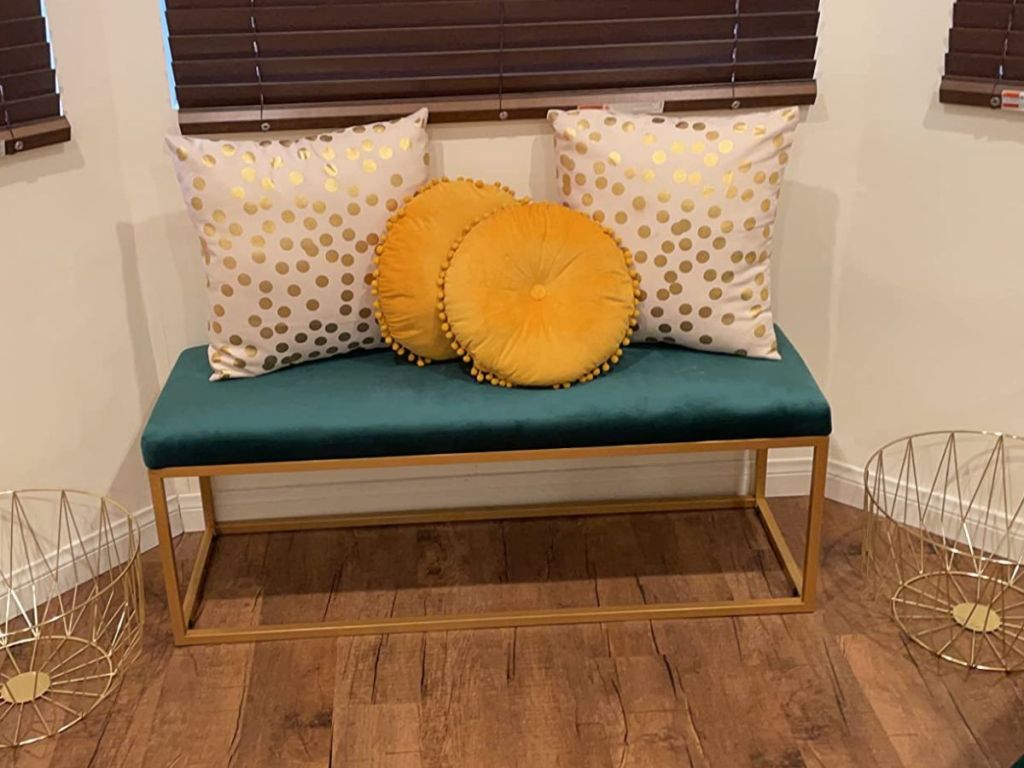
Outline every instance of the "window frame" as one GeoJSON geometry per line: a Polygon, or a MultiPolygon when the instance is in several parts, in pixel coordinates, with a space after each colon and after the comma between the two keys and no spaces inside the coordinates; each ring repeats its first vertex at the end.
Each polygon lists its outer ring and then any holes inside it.
{"type": "MultiPolygon", "coordinates": [[[[631,6],[675,10],[676,16],[664,19],[640,12],[614,19],[615,0],[561,0],[553,7],[549,0],[395,0],[378,8],[407,8],[422,25],[431,5],[447,11],[460,4],[478,15],[494,7],[496,20],[485,23],[476,17],[464,22],[466,29],[501,30],[501,47],[467,52],[482,56],[496,53],[499,63],[478,77],[496,77],[498,85],[481,93],[456,92],[426,96],[402,93],[386,99],[362,98],[288,101],[287,92],[307,85],[306,93],[344,88],[342,77],[320,77],[302,64],[315,58],[341,67],[361,57],[436,55],[442,60],[450,48],[419,48],[412,51],[316,48],[314,40],[347,35],[353,39],[394,30],[403,35],[422,29],[441,40],[444,33],[460,26],[449,17],[418,28],[401,19],[375,23],[370,2],[328,5],[332,14],[353,16],[356,28],[305,28],[289,11],[299,0],[165,0],[164,28],[174,97],[182,134],[193,134],[327,128],[397,117],[427,105],[435,122],[543,118],[551,108],[569,108],[589,104],[658,102],[670,111],[808,105],[817,99],[816,73],[820,0],[641,0],[631,6]],[[651,50],[658,45],[697,49],[717,43],[718,59],[668,62],[682,73],[717,67],[718,81],[634,84],[649,70],[624,64],[608,71],[607,82],[599,82],[601,69],[590,63],[568,72],[589,85],[555,90],[505,88],[518,76],[522,81],[552,82],[562,70],[513,71],[507,64],[514,50],[505,44],[506,31],[516,26],[521,35],[535,28],[547,43],[515,50],[523,60],[535,49],[557,61],[561,48],[551,43],[551,35],[587,26],[598,33],[597,41],[572,47],[573,51],[613,50],[618,57],[633,55],[628,46],[651,50]],[[657,24],[675,21],[699,25],[722,19],[714,41],[698,37],[619,43],[614,37],[624,18],[650,35],[657,24]],[[250,104],[218,104],[210,94],[230,91],[232,86],[249,89],[250,104]],[[802,68],[802,75],[772,80],[755,74],[774,70],[780,73],[802,68]],[[775,44],[776,57],[745,61],[743,46],[763,56],[775,44]],[[235,83],[225,72],[237,76],[249,61],[256,77],[235,83]],[[271,62],[298,80],[270,79],[271,62]],[[599,5],[607,15],[591,19],[580,14],[599,5]],[[631,70],[641,73],[627,86],[615,83],[631,70]],[[292,35],[295,49],[281,53],[285,35],[292,35]],[[212,103],[196,105],[196,93],[212,103]]],[[[387,84],[417,77],[411,74],[381,79],[387,84]]],[[[370,78],[360,75],[364,93],[370,78]]]]}

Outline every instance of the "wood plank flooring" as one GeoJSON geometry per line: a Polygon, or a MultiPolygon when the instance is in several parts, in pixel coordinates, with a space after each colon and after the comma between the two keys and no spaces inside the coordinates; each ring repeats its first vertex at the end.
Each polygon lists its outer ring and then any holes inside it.
{"type": "MultiPolygon", "coordinates": [[[[815,615],[632,623],[383,636],[173,649],[155,551],[145,554],[148,619],[144,652],[115,697],[66,734],[40,744],[0,753],[0,765],[30,768],[126,768],[291,766],[363,768],[533,767],[656,768],[779,768],[865,766],[949,768],[1007,767],[1024,752],[1024,676],[968,672],[937,661],[903,640],[884,610],[864,589],[859,556],[861,513],[829,503],[826,517],[821,608],[815,615]]],[[[745,512],[715,512],[502,522],[229,537],[219,539],[199,624],[301,621],[314,617],[373,616],[780,594],[787,584],[757,523],[745,512]]],[[[803,501],[779,500],[774,505],[796,550],[803,501]]],[[[177,542],[183,569],[188,567],[198,539],[190,534],[177,542]]]]}

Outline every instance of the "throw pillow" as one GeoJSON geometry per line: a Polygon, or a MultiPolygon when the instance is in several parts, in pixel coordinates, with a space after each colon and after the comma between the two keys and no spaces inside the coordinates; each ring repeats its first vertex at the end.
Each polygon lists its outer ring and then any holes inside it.
{"type": "Polygon", "coordinates": [[[400,120],[359,126],[306,139],[270,141],[227,141],[168,136],[179,183],[202,246],[209,303],[209,357],[214,380],[255,376],[298,363],[383,344],[374,319],[370,286],[373,254],[390,216],[427,180],[426,109],[400,120]]]}
{"type": "Polygon", "coordinates": [[[377,248],[377,266],[373,287],[377,300],[376,313],[384,339],[396,352],[421,365],[431,362],[456,357],[438,319],[438,281],[442,263],[449,253],[453,242],[478,220],[500,208],[515,203],[515,196],[507,187],[466,179],[451,180],[443,179],[432,183],[415,195],[389,223],[384,240],[377,248]]]}
{"type": "Polygon", "coordinates": [[[548,115],[556,134],[558,184],[564,202],[612,228],[634,255],[642,286],[637,341],[671,343],[703,350],[778,359],[772,315],[769,262],[779,194],[798,117],[796,107],[762,113],[696,117],[630,115],[597,109],[554,111],[548,115]]]}
{"type": "Polygon", "coordinates": [[[501,209],[476,225],[456,245],[444,264],[442,329],[451,335],[453,349],[473,366],[472,373],[478,380],[504,386],[568,386],[573,382],[590,381],[618,361],[636,322],[637,276],[629,255],[613,235],[589,217],[552,203],[525,203],[501,209]]]}

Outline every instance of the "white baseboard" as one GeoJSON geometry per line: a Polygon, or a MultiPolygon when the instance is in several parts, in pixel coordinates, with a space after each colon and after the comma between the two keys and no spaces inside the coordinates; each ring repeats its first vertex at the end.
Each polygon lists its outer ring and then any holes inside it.
{"type": "MultiPolygon", "coordinates": [[[[647,498],[741,493],[748,486],[752,464],[740,454],[705,456],[619,458],[602,460],[513,463],[465,465],[457,468],[439,467],[250,476],[214,479],[217,518],[222,520],[331,514],[480,506],[498,503],[523,504],[592,499],[647,498]]],[[[772,496],[796,496],[808,493],[811,471],[810,455],[789,455],[769,460],[767,493],[772,496]]],[[[838,462],[829,462],[827,497],[856,506],[862,504],[861,470],[838,462]]],[[[199,494],[180,494],[176,501],[186,531],[201,530],[203,522],[199,494]]]]}
{"type": "MultiPolygon", "coordinates": [[[[168,508],[170,513],[172,534],[176,536],[183,532],[202,531],[204,526],[201,498],[199,493],[181,493],[168,495],[168,508]]],[[[143,551],[153,548],[157,545],[157,536],[153,506],[149,505],[135,512],[133,517],[138,527],[143,551]]]]}
{"type": "MultiPolygon", "coordinates": [[[[599,459],[469,464],[458,466],[328,472],[322,473],[220,478],[213,480],[218,519],[226,520],[348,513],[373,513],[406,510],[551,503],[560,501],[674,497],[738,494],[748,487],[752,463],[739,453],[692,456],[618,457],[599,459]]],[[[770,462],[769,492],[775,494],[807,493],[810,459],[787,457],[770,462]]]]}
{"type": "Polygon", "coordinates": [[[830,460],[826,488],[826,497],[834,501],[858,508],[862,508],[864,503],[864,468],[835,460],[830,460]]]}
{"type": "MultiPolygon", "coordinates": [[[[177,510],[178,518],[184,532],[202,531],[204,527],[204,517],[200,493],[179,493],[175,499],[177,510]]],[[[152,515],[152,506],[148,510],[152,515]]]]}
{"type": "MultiPolygon", "coordinates": [[[[238,519],[480,506],[497,503],[522,504],[596,499],[676,497],[740,493],[749,486],[751,463],[740,454],[698,456],[621,458],[601,460],[547,462],[541,467],[534,463],[482,464],[466,466],[354,471],[224,478],[214,481],[218,520],[238,519]]],[[[769,460],[767,494],[773,497],[807,495],[811,481],[811,455],[784,455],[769,460]]],[[[826,498],[857,508],[864,506],[863,468],[832,459],[827,467],[826,498]]],[[[170,500],[184,531],[200,531],[204,525],[199,493],[183,493],[170,500]]],[[[155,546],[151,507],[138,513],[147,522],[142,541],[155,546]]],[[[925,520],[925,527],[955,539],[958,535],[944,522],[925,520]]],[[[1024,549],[1024,532],[1007,543],[1016,552],[1024,549]]],[[[1005,530],[1005,521],[1000,519],[989,525],[994,531],[1005,530]]]]}

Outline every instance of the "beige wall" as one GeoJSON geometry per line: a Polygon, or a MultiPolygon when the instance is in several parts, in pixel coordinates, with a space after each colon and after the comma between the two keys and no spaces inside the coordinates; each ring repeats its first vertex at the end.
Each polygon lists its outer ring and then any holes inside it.
{"type": "MultiPolygon", "coordinates": [[[[860,69],[857,85],[865,115],[855,143],[832,147],[830,154],[851,170],[852,184],[842,193],[842,208],[852,211],[852,221],[831,257],[834,286],[831,346],[824,380],[837,412],[838,443],[842,457],[859,464],[878,443],[903,433],[946,427],[977,427],[1024,434],[1024,357],[1021,353],[1024,328],[1024,238],[1024,116],[939,105],[933,96],[946,43],[949,3],[934,0],[870,1],[860,13],[877,16],[869,29],[843,28],[838,15],[860,15],[834,0],[824,10],[832,16],[822,47],[827,50],[840,36],[862,51],[859,63],[846,58],[843,67],[860,69]]],[[[830,121],[839,115],[832,110],[845,90],[826,96],[830,121]]],[[[812,161],[826,169],[829,157],[823,153],[812,161]]]]}
{"type": "Polygon", "coordinates": [[[172,353],[201,331],[202,299],[189,236],[161,146],[161,136],[174,125],[166,90],[158,2],[51,0],[47,3],[66,109],[73,125],[73,143],[0,160],[0,208],[2,212],[0,326],[7,363],[0,381],[0,484],[9,487],[60,485],[114,493],[130,507],[141,506],[146,495],[137,442],[141,427],[172,353]]]}
{"type": "MultiPolygon", "coordinates": [[[[835,457],[857,465],[878,442],[911,430],[957,425],[1024,431],[1024,358],[1019,354],[1022,326],[1021,181],[1024,177],[1024,119],[940,106],[935,100],[951,5],[945,0],[865,0],[859,3],[824,0],[820,62],[821,102],[808,112],[785,189],[775,276],[779,319],[802,350],[836,407],[835,457]]],[[[204,340],[204,302],[197,254],[162,145],[162,136],[175,128],[166,87],[158,1],[47,0],[65,103],[76,137],[71,144],[0,161],[1,340],[5,363],[0,381],[0,486],[60,485],[112,492],[133,509],[148,503],[137,441],[144,418],[178,350],[204,340]]],[[[551,149],[545,124],[437,127],[436,165],[447,174],[501,178],[526,194],[548,196],[551,149]]]]}

